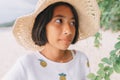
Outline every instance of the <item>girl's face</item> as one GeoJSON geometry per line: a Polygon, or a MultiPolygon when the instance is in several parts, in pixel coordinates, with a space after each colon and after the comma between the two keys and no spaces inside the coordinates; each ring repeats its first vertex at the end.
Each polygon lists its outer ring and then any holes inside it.
{"type": "Polygon", "coordinates": [[[75,20],[73,15],[69,7],[62,5],[60,6],[59,6],[54,9],[53,16],[52,20],[47,24],[46,29],[46,33],[48,41],[49,42],[45,45],[49,45],[47,46],[54,48],[61,50],[66,50],[72,42],[74,38],[75,34],[75,20]]]}

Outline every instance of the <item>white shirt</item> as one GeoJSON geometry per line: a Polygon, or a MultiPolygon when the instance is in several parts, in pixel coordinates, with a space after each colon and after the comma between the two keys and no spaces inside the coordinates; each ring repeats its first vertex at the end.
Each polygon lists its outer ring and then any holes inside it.
{"type": "Polygon", "coordinates": [[[72,50],[73,55],[73,59],[68,62],[64,63],[60,63],[52,61],[48,59],[38,52],[33,53],[29,54],[27,54],[24,56],[18,59],[16,63],[10,71],[6,74],[2,80],[88,80],[87,77],[87,76],[89,73],[89,65],[88,65],[89,63],[87,58],[85,54],[79,51],[76,51],[72,50]],[[43,65],[46,64],[46,66],[43,65]]]}

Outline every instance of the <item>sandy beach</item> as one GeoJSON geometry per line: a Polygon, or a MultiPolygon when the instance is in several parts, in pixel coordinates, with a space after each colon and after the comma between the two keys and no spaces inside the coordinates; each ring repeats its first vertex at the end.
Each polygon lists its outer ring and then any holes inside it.
{"type": "MultiPolygon", "coordinates": [[[[118,33],[113,33],[110,31],[104,31],[106,32],[100,31],[102,34],[102,45],[99,49],[94,47],[94,38],[92,37],[88,38],[88,39],[77,42],[77,44],[73,45],[70,46],[70,49],[76,49],[81,51],[85,53],[88,57],[90,62],[91,72],[95,72],[98,68],[97,64],[100,62],[101,58],[106,57],[104,56],[109,56],[109,52],[113,49],[114,49],[114,45],[117,41],[117,38],[120,33],[120,32],[118,33]]],[[[17,43],[12,34],[12,28],[10,27],[8,28],[0,28],[0,79],[4,76],[6,72],[10,70],[10,69],[16,61],[17,59],[18,58],[24,55],[25,54],[29,54],[27,53],[32,52],[27,50],[26,50],[21,46],[17,43]]],[[[111,80],[119,80],[120,78],[119,74],[114,74],[111,76],[111,80]]]]}

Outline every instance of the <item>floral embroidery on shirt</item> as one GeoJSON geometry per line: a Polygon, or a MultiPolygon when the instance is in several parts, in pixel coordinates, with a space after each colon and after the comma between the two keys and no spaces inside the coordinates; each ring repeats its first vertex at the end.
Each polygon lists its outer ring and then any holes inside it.
{"type": "Polygon", "coordinates": [[[40,65],[43,67],[46,67],[47,65],[47,63],[42,59],[37,59],[40,61],[40,65]]]}
{"type": "Polygon", "coordinates": [[[59,77],[60,75],[59,80],[66,80],[66,74],[62,73],[60,73],[59,75],[59,77]]]}

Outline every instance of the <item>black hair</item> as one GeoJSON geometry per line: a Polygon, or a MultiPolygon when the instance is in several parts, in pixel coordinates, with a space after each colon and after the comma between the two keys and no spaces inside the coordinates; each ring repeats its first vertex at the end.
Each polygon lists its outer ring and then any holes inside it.
{"type": "Polygon", "coordinates": [[[68,6],[71,10],[74,16],[75,20],[75,30],[76,28],[75,36],[72,42],[72,44],[76,43],[77,39],[78,41],[79,32],[78,27],[79,29],[79,24],[77,11],[75,9],[71,4],[64,2],[57,2],[55,3],[50,5],[42,11],[42,12],[38,14],[35,20],[32,31],[32,38],[35,43],[36,44],[40,46],[42,46],[46,44],[48,42],[46,34],[46,26],[51,20],[53,16],[54,9],[58,6],[63,5],[68,6]]]}

